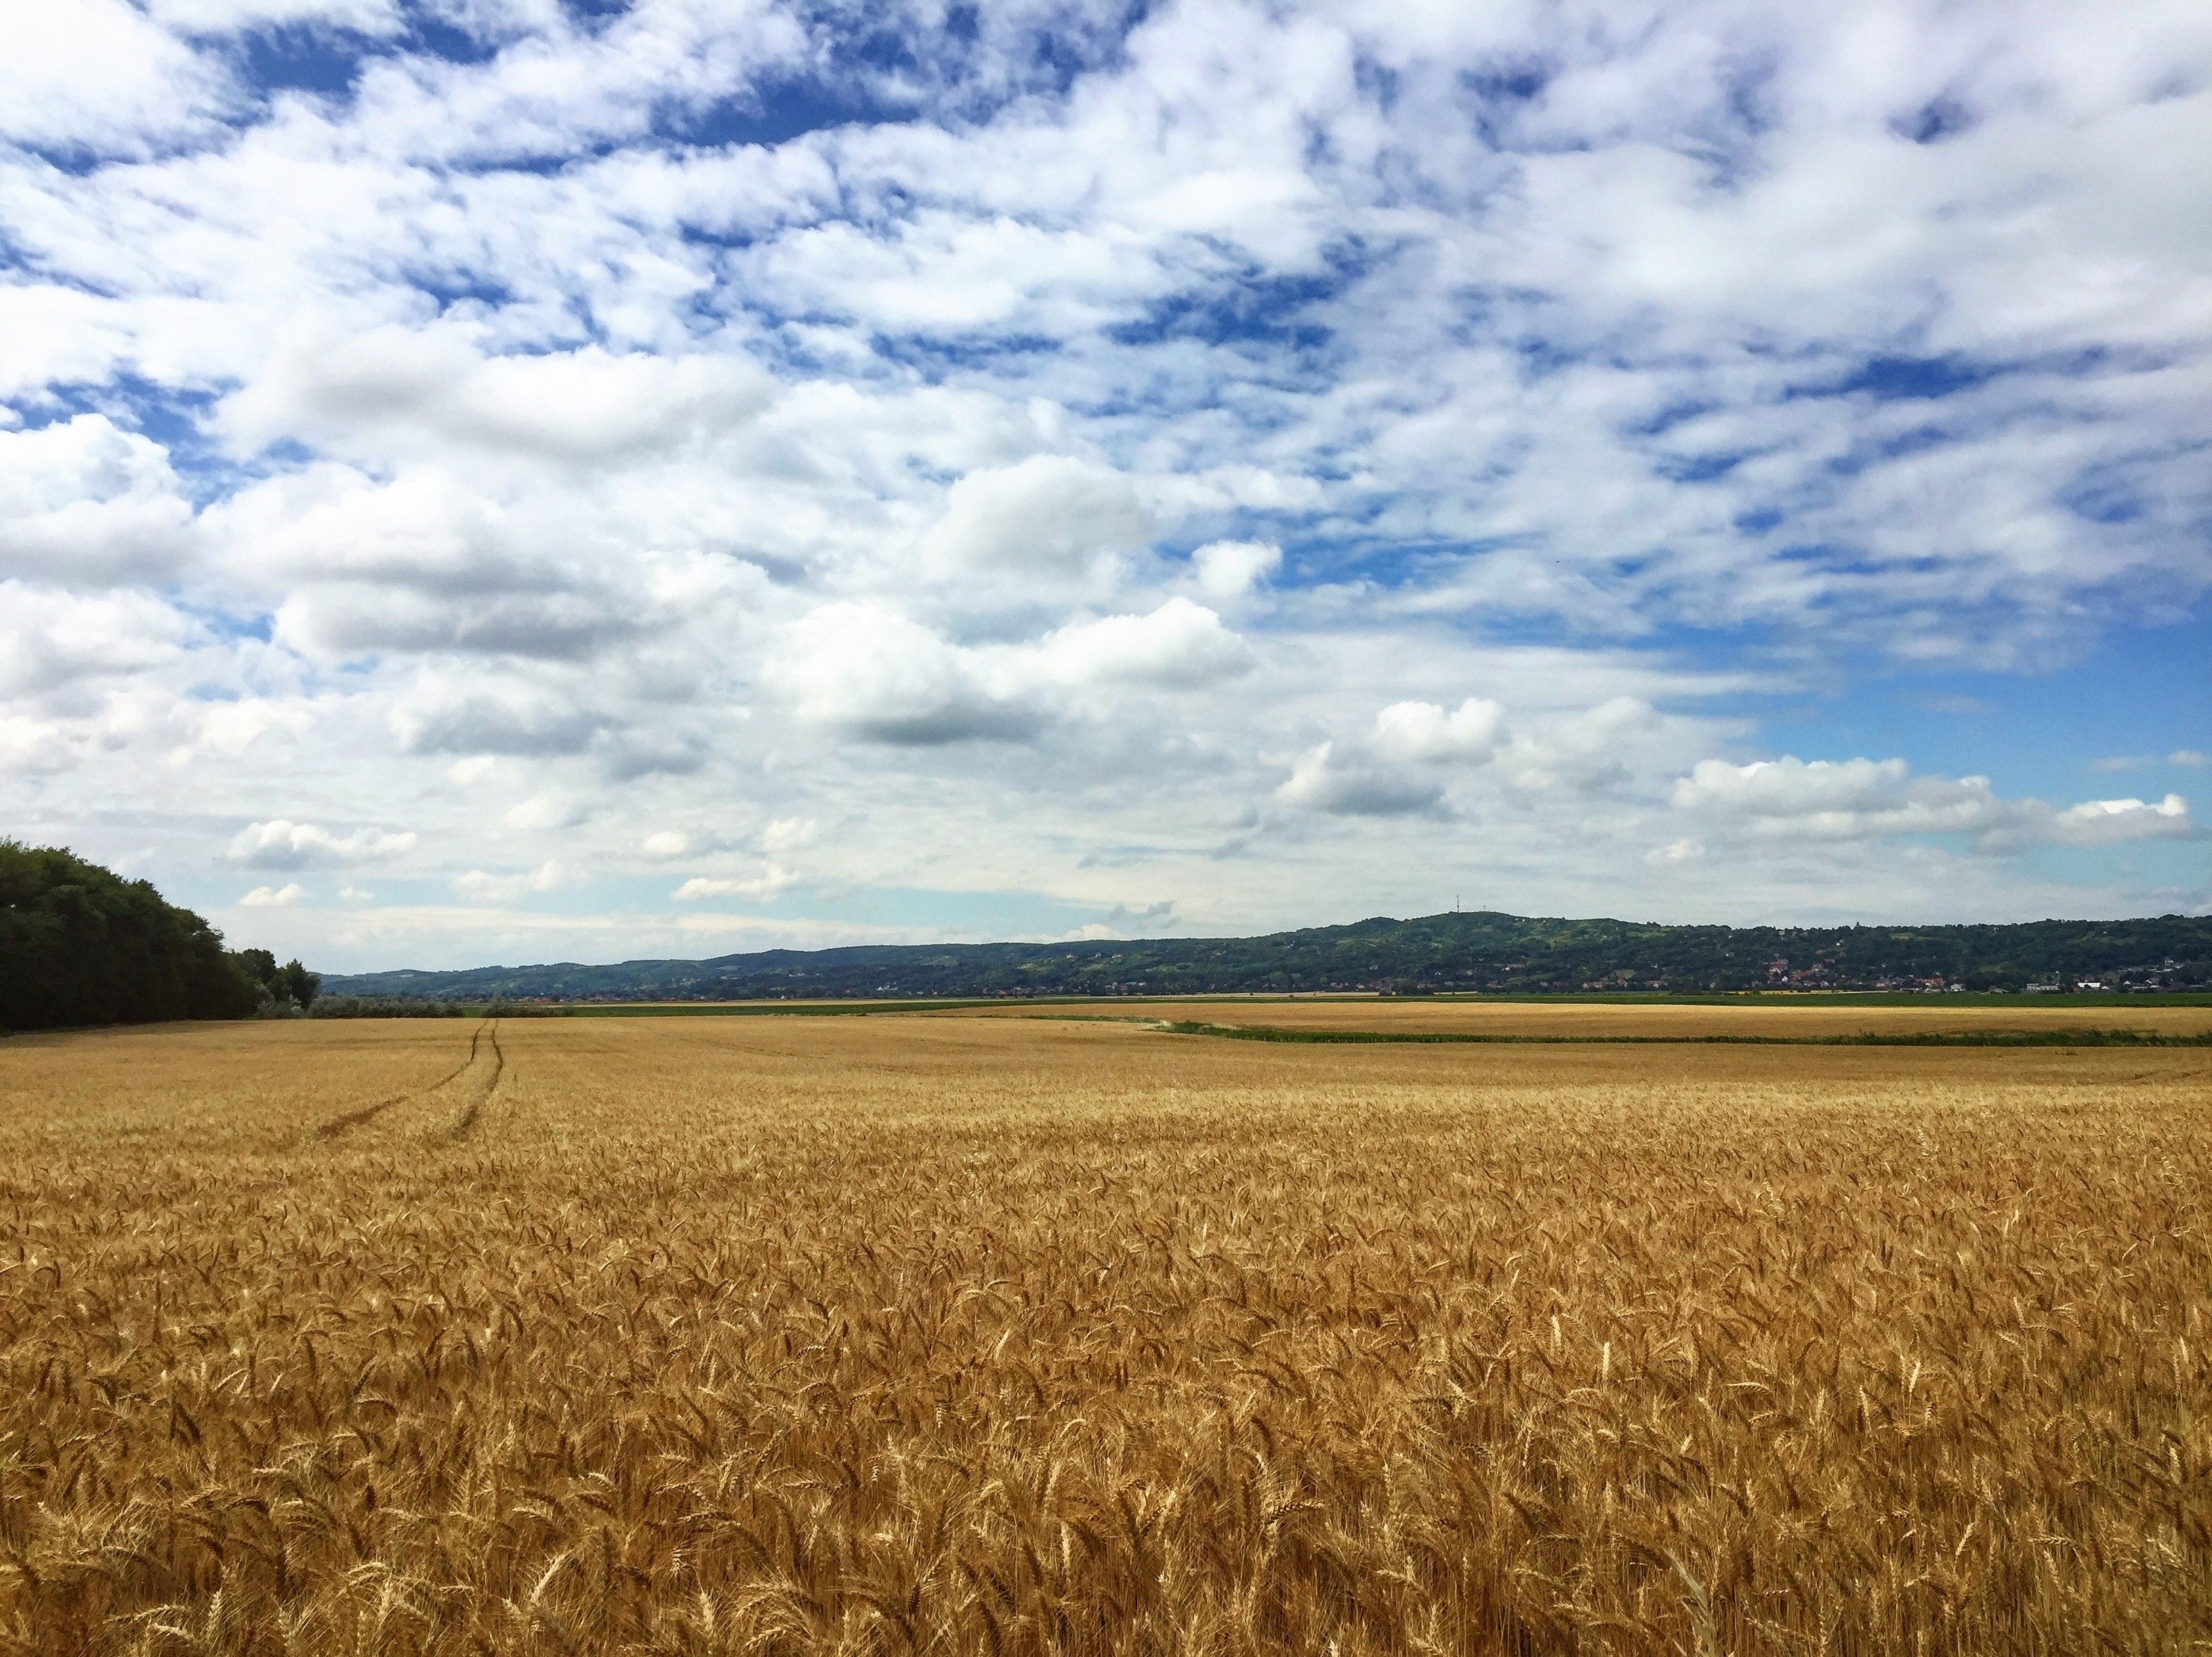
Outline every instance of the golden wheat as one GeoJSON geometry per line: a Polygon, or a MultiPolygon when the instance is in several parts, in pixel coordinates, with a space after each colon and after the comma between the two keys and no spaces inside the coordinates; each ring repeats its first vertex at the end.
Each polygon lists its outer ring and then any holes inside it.
{"type": "Polygon", "coordinates": [[[0,1649],[44,1653],[2172,1652],[2212,1644],[2212,1132],[2203,1051],[1255,1046],[1109,1024],[944,1017],[258,1025],[22,1040],[0,1049],[0,1649]]]}

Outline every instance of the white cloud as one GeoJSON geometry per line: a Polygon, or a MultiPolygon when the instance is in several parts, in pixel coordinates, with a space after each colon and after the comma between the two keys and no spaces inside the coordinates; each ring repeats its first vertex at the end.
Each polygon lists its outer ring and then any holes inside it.
{"type": "Polygon", "coordinates": [[[0,431],[0,575],[76,586],[101,586],[121,580],[159,581],[174,574],[191,549],[192,511],[161,447],[138,434],[119,430],[103,415],[88,414],[31,430],[0,431]]]}
{"type": "Polygon", "coordinates": [[[1502,705],[1485,699],[1469,698],[1448,715],[1440,705],[1414,701],[1397,703],[1383,708],[1376,716],[1373,746],[1379,754],[1397,760],[1481,763],[1493,756],[1504,735],[1502,705]]]}
{"type": "Polygon", "coordinates": [[[1275,790],[1274,798],[1287,805],[1340,816],[1389,816],[1419,814],[1448,816],[1447,781],[1437,771],[1443,767],[1476,768],[1488,765],[1508,739],[1503,705],[1487,699],[1468,698],[1449,713],[1438,704],[1412,701],[1392,703],[1376,713],[1371,729],[1352,742],[1326,741],[1297,756],[1290,777],[1275,790]]]}
{"type": "Polygon", "coordinates": [[[1915,776],[1903,759],[1804,762],[1786,756],[1740,766],[1719,760],[1702,761],[1675,786],[1673,798],[1677,808],[1703,813],[1717,825],[1730,822],[1753,835],[1791,840],[1850,841],[1921,835],[1964,834],[1988,849],[2004,849],[2034,841],[2094,844],[2136,840],[2198,838],[2202,834],[2179,796],[2170,795],[2154,806],[2136,799],[2090,802],[2060,810],[2036,800],[1998,798],[1986,777],[1915,776]]]}
{"type": "Polygon", "coordinates": [[[1030,740],[1086,694],[1115,688],[1189,692],[1252,671],[1255,652],[1211,610],[1175,596],[1148,613],[1116,615],[1068,624],[1024,646],[960,646],[908,617],[871,604],[837,604],[819,608],[791,626],[769,665],[769,677],[794,702],[801,717],[867,741],[914,748],[968,740],[1030,740]]]}
{"type": "Polygon", "coordinates": [[[1043,723],[1043,713],[1024,697],[1022,686],[995,675],[978,652],[961,649],[918,622],[874,605],[840,603],[817,609],[791,627],[769,666],[769,678],[792,697],[800,717],[867,741],[906,747],[923,747],[966,740],[1020,740],[1034,735],[1043,723]]]}
{"type": "Polygon", "coordinates": [[[762,835],[762,849],[771,854],[796,851],[814,844],[819,836],[818,826],[813,819],[781,818],[770,822],[762,835]]]}
{"type": "Polygon", "coordinates": [[[678,901],[693,901],[716,897],[733,897],[762,902],[776,897],[793,885],[796,877],[790,871],[772,865],[756,875],[734,877],[695,877],[686,881],[672,894],[678,901]]]}
{"type": "Polygon", "coordinates": [[[220,420],[235,441],[255,447],[278,440],[310,438],[326,452],[374,461],[408,458],[444,459],[459,446],[494,461],[504,457],[574,465],[609,465],[698,447],[767,411],[777,389],[773,379],[739,357],[611,353],[597,346],[521,357],[485,355],[481,328],[385,326],[351,335],[325,325],[291,337],[253,381],[224,401],[220,420]]]}
{"type": "MultiPolygon", "coordinates": [[[[925,6],[875,7],[866,26],[905,53],[895,75],[860,56],[851,9],[643,3],[589,24],[536,0],[444,8],[477,52],[439,57],[387,0],[74,0],[23,11],[0,74],[0,750],[29,821],[90,842],[119,818],[176,823],[151,872],[221,860],[237,821],[411,824],[410,873],[465,885],[472,904],[343,923],[361,950],[570,937],[515,917],[552,890],[512,870],[558,849],[563,907],[601,871],[682,858],[700,881],[759,881],[755,856],[836,891],[1021,890],[1054,936],[1123,901],[1133,870],[1195,926],[1264,926],[1435,901],[1443,871],[1471,868],[1540,911],[1670,902],[1699,877],[1664,853],[1694,841],[1732,877],[1701,898],[1742,912],[2077,912],[2164,902],[2194,819],[2165,802],[2037,803],[2021,781],[1892,771],[1870,760],[1743,780],[1698,762],[1774,747],[1756,711],[1817,695],[1869,729],[1909,705],[1979,707],[1987,752],[2050,742],[1994,673],[2112,672],[2084,650],[2105,628],[2134,628],[2150,685],[2206,601],[2212,199],[2202,169],[2142,164],[2212,143],[2212,20],[2199,9],[1912,3],[1801,15],[1724,0],[1623,17],[1602,7],[1206,6],[985,9],[969,40],[925,6]],[[769,143],[690,143],[685,129],[804,82],[842,108],[897,111],[769,143]],[[352,64],[342,96],[259,83],[242,32],[276,27],[352,64]],[[2075,843],[2078,892],[1987,851],[2075,843]],[[221,827],[178,815],[181,782],[237,813],[221,827]]],[[[2144,758],[2192,735],[2143,725],[2144,758]]],[[[252,855],[343,859],[289,841],[252,855]]]]}
{"type": "Polygon", "coordinates": [[[2203,837],[2203,828],[2191,817],[2185,799],[2171,792],[2154,804],[2132,798],[2087,802],[2058,812],[2051,821],[2051,837],[2069,844],[2093,844],[2155,838],[2191,839],[2203,837]]]}
{"type": "Polygon", "coordinates": [[[250,867],[279,870],[385,860],[402,855],[414,847],[417,836],[412,832],[394,833],[363,828],[341,838],[314,824],[276,819],[251,824],[231,841],[228,857],[250,867]]]}
{"type": "Polygon", "coordinates": [[[589,814],[586,809],[575,801],[548,794],[538,794],[515,804],[501,814],[501,824],[508,828],[524,830],[571,828],[586,820],[589,814]]]}
{"type": "Polygon", "coordinates": [[[85,595],[17,581],[0,581],[0,696],[37,698],[130,679],[173,665],[190,640],[192,629],[185,617],[156,597],[129,590],[85,595]]]}
{"type": "Polygon", "coordinates": [[[1177,596],[1146,615],[1120,615],[1068,626],[1054,632],[1014,661],[1012,672],[1016,680],[1033,675],[1044,681],[1065,684],[1125,683],[1171,689],[1194,689],[1250,671],[1254,653],[1243,640],[1223,626],[1216,611],[1177,596]]]}
{"type": "Polygon", "coordinates": [[[311,708],[299,702],[258,697],[245,697],[235,701],[208,702],[183,712],[191,729],[191,747],[198,751],[234,758],[242,756],[272,731],[296,737],[312,728],[315,717],[311,708]]]}
{"type": "Polygon", "coordinates": [[[289,883],[280,888],[261,886],[250,889],[239,901],[245,907],[292,907],[298,905],[306,895],[305,889],[296,883],[289,883]]]}
{"type": "Polygon", "coordinates": [[[149,139],[205,130],[208,118],[229,101],[221,72],[122,0],[45,0],[41,4],[10,8],[4,52],[0,52],[0,137],[67,149],[80,146],[110,154],[132,152],[149,139]]]}
{"type": "Polygon", "coordinates": [[[1231,602],[1246,594],[1282,564],[1281,547],[1273,543],[1244,541],[1216,541],[1197,548],[1191,555],[1194,583],[1203,593],[1218,602],[1231,602]]]}
{"type": "Polygon", "coordinates": [[[0,715],[0,760],[14,775],[27,776],[64,771],[76,764],[81,757],[78,746],[58,723],[38,720],[19,715],[0,715]]]}
{"type": "Polygon", "coordinates": [[[2191,750],[2178,750],[2167,755],[2167,763],[2179,767],[2202,768],[2212,762],[2203,751],[2191,750]]]}
{"type": "Polygon", "coordinates": [[[555,860],[549,859],[526,872],[499,876],[474,868],[453,877],[451,883],[457,894],[471,903],[493,903],[510,901],[529,895],[548,892],[573,883],[574,873],[555,860]]]}
{"type": "Polygon", "coordinates": [[[388,722],[402,750],[417,754],[461,753],[472,756],[569,755],[585,752],[610,724],[608,716],[554,689],[519,682],[425,676],[408,695],[391,706],[388,722]]]}
{"type": "Polygon", "coordinates": [[[1996,825],[2006,810],[1984,779],[1914,778],[1903,759],[1802,762],[1786,756],[1740,766],[1718,760],[1702,761],[1675,787],[1673,802],[1679,808],[1735,818],[1765,832],[1841,840],[1892,834],[1984,830],[1996,825]]]}
{"type": "Polygon", "coordinates": [[[1516,740],[1510,758],[1512,780],[1522,788],[1538,792],[1564,787],[1588,794],[1620,786],[1665,753],[1668,746],[1668,721],[1642,696],[1620,695],[1550,722],[1541,731],[1516,740]]]}
{"type": "Polygon", "coordinates": [[[1399,768],[1338,757],[1333,744],[1322,743],[1298,756],[1293,762],[1290,777],[1275,790],[1275,798],[1287,805],[1345,816],[1396,816],[1437,812],[1443,808],[1443,786],[1432,776],[1399,768]]]}
{"type": "Polygon", "coordinates": [[[146,10],[157,21],[187,34],[228,33],[259,27],[316,25],[338,27],[366,35],[387,35],[398,31],[402,22],[393,0],[150,0],[146,10]]]}
{"type": "Polygon", "coordinates": [[[975,571],[1008,571],[1049,577],[1084,572],[1101,558],[1136,549],[1151,539],[1154,522],[1128,481],[1108,468],[1061,455],[1037,455],[1007,467],[973,471],[958,480],[949,491],[944,515],[921,541],[926,568],[948,577],[975,571]]]}

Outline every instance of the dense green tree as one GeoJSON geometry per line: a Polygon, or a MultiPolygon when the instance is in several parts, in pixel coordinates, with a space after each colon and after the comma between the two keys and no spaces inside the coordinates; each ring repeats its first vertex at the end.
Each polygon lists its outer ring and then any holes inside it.
{"type": "Polygon", "coordinates": [[[261,997],[259,986],[203,917],[167,903],[148,881],[129,881],[58,848],[36,848],[0,840],[0,1029],[25,1029],[188,1018],[233,1018],[251,1016],[261,997]]]}
{"type": "Polygon", "coordinates": [[[320,976],[307,970],[296,957],[278,969],[276,977],[284,994],[303,1012],[311,1008],[320,988],[320,976]]]}

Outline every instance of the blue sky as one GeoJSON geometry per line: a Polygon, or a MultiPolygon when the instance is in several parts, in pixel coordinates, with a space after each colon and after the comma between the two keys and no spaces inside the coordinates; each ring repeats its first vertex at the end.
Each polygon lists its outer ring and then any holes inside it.
{"type": "Polygon", "coordinates": [[[552,0],[70,0],[0,22],[0,772],[8,831],[143,873],[249,942],[334,968],[678,955],[876,939],[1242,932],[1449,907],[1736,922],[2212,912],[2212,855],[2197,806],[2212,747],[2212,23],[2199,7],[1660,5],[558,3],[552,0]]]}

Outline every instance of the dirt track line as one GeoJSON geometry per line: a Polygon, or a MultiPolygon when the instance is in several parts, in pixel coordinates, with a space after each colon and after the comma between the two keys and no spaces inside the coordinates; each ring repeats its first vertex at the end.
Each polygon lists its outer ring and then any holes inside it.
{"type": "Polygon", "coordinates": [[[504,1070],[503,1053],[498,1040],[495,1022],[487,1019],[494,1060],[492,1076],[482,1090],[466,1107],[456,1122],[450,1137],[456,1142],[466,1139],[475,1132],[483,1108],[498,1086],[504,1070]]]}
{"type": "Polygon", "coordinates": [[[313,1142],[325,1143],[370,1121],[387,1109],[438,1091],[461,1076],[477,1061],[479,1043],[485,1032],[485,1025],[481,1023],[472,1034],[468,1055],[459,1066],[434,1083],[428,1086],[339,1114],[319,1125],[308,1137],[313,1142]]]}

